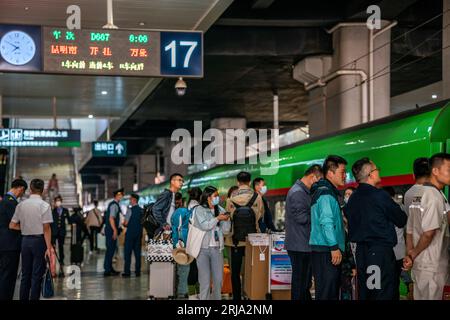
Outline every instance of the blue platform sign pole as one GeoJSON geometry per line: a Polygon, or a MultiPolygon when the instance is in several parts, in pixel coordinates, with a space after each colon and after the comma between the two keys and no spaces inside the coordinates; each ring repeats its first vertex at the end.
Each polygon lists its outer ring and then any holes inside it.
{"type": "Polygon", "coordinates": [[[92,143],[92,157],[127,157],[127,141],[97,141],[92,143]]]}

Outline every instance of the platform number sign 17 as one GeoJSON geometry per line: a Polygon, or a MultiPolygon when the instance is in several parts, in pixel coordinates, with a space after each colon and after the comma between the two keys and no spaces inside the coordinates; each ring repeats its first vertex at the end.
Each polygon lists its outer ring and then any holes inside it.
{"type": "Polygon", "coordinates": [[[203,77],[203,59],[202,36],[202,32],[161,32],[161,46],[160,50],[161,54],[161,75],[203,77]]]}

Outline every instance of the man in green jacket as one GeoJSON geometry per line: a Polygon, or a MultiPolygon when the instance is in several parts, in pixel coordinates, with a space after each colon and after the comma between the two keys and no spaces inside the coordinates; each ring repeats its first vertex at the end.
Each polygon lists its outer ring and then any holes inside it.
{"type": "Polygon", "coordinates": [[[320,180],[312,186],[311,191],[312,196],[311,217],[311,232],[309,244],[311,245],[312,268],[315,281],[315,300],[338,300],[341,274],[341,266],[342,254],[345,250],[345,233],[343,225],[343,220],[338,198],[340,196],[337,188],[345,186],[346,176],[346,167],[347,161],[341,157],[333,155],[329,155],[325,160],[323,166],[323,172],[324,178],[320,180]]]}

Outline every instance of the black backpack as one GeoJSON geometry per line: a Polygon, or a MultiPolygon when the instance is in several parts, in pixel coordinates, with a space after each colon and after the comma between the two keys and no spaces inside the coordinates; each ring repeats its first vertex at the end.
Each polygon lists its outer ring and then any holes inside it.
{"type": "Polygon", "coordinates": [[[160,225],[154,216],[152,211],[154,204],[155,203],[152,203],[145,206],[144,207],[144,213],[142,217],[141,223],[143,227],[146,231],[149,238],[151,240],[154,236],[156,231],[160,226],[160,225]]]}
{"type": "Polygon", "coordinates": [[[255,213],[252,208],[253,205],[258,195],[255,191],[252,197],[249,202],[245,206],[241,206],[233,202],[235,209],[233,216],[233,234],[232,238],[235,246],[241,241],[245,241],[248,234],[257,232],[256,227],[256,217],[255,213]]]}

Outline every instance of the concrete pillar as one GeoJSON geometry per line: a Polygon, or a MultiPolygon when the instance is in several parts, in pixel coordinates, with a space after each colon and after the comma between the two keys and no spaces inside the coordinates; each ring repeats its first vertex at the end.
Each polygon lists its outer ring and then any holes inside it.
{"type": "Polygon", "coordinates": [[[113,174],[111,175],[107,175],[107,177],[105,181],[105,199],[108,199],[113,197],[112,191],[113,192],[119,188],[118,180],[118,176],[117,174],[113,174]]]}
{"type": "Polygon", "coordinates": [[[133,190],[133,185],[136,181],[134,167],[132,166],[123,166],[125,167],[120,167],[119,170],[118,174],[120,183],[119,188],[124,188],[124,191],[127,195],[127,193],[131,193],[133,190]]]}
{"type": "MultiPolygon", "coordinates": [[[[443,0],[443,12],[445,12],[443,15],[443,20],[442,27],[443,25],[442,46],[443,48],[448,47],[442,51],[442,68],[443,90],[443,95],[442,99],[446,99],[450,98],[450,38],[450,27],[448,26],[450,23],[450,12],[448,12],[450,9],[450,0],[443,0]]],[[[441,100],[441,97],[438,98],[441,100]]]]}
{"type": "Polygon", "coordinates": [[[137,178],[138,190],[148,185],[154,184],[154,182],[156,175],[156,155],[140,155],[136,157],[135,161],[137,168],[137,178]]]}
{"type": "MultiPolygon", "coordinates": [[[[247,128],[247,122],[245,118],[216,118],[211,121],[210,127],[218,129],[223,132],[222,152],[223,156],[223,162],[218,164],[228,163],[227,162],[228,159],[232,159],[235,164],[239,157],[237,146],[237,139],[240,139],[246,147],[247,145],[245,136],[238,135],[234,143],[234,149],[230,151],[230,146],[227,142],[230,142],[229,136],[227,141],[227,129],[241,129],[245,131],[247,128]]],[[[204,159],[205,164],[212,165],[212,161],[207,161],[210,159],[204,159]]]]}
{"type": "MultiPolygon", "coordinates": [[[[311,136],[332,132],[360,124],[363,119],[363,105],[362,78],[358,75],[340,75],[325,83],[325,87],[319,87],[310,91],[310,101],[308,105],[309,115],[309,126],[311,136]]],[[[331,58],[331,67],[327,72],[325,67],[324,72],[321,76],[323,78],[339,70],[362,70],[369,78],[369,48],[370,32],[365,23],[357,23],[353,24],[347,24],[333,29],[333,46],[334,52],[331,58]]],[[[373,120],[390,115],[390,76],[389,72],[390,56],[390,45],[382,46],[390,41],[390,29],[375,37],[374,44],[374,71],[373,75],[374,101],[372,119],[370,117],[369,104],[369,97],[367,97],[367,105],[368,121],[373,120]]],[[[382,21],[382,28],[390,23],[382,21]]],[[[374,30],[375,34],[380,30],[374,30]]]]}
{"type": "Polygon", "coordinates": [[[178,142],[170,141],[170,138],[167,138],[165,146],[163,150],[162,151],[162,155],[164,159],[164,164],[159,164],[164,167],[164,171],[165,181],[169,180],[170,175],[174,173],[178,173],[184,175],[188,174],[187,173],[187,168],[188,164],[180,164],[178,165],[172,162],[171,157],[172,149],[177,143],[178,142]]]}

